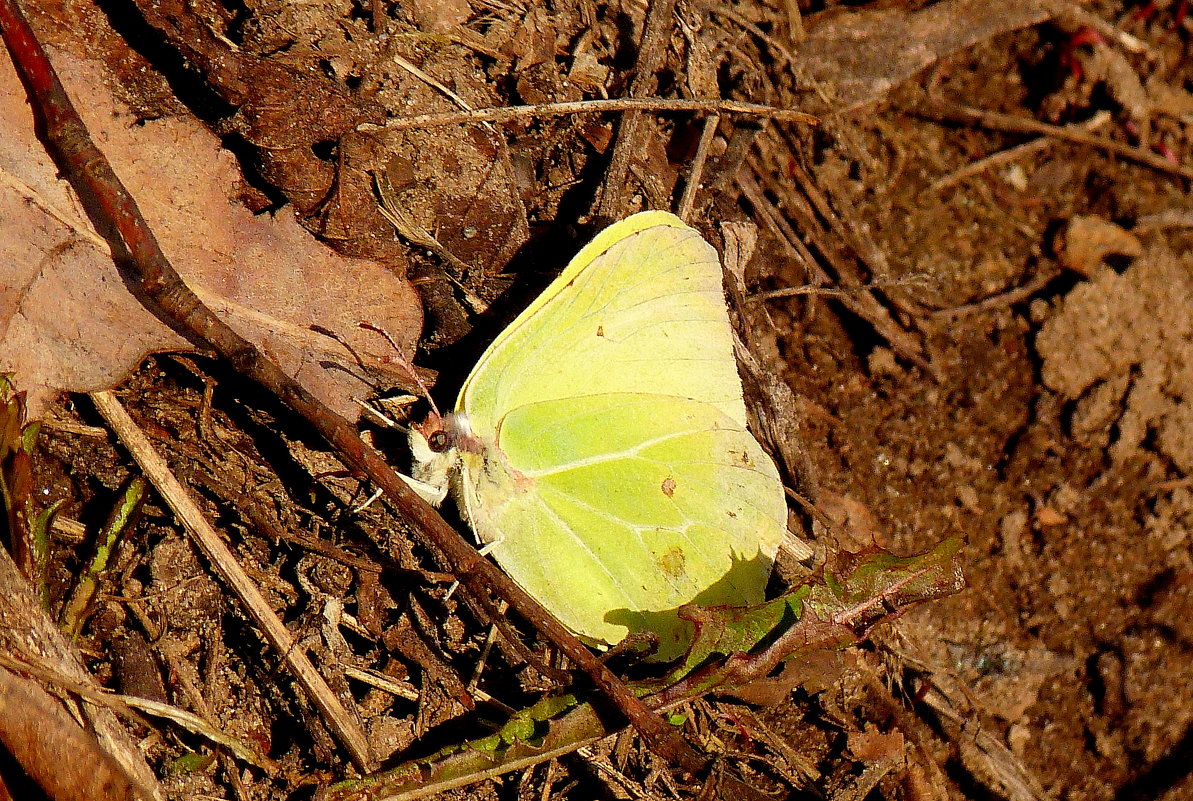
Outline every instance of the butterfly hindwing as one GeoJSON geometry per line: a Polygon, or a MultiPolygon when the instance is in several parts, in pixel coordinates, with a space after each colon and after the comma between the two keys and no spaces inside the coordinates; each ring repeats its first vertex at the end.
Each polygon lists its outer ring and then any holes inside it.
{"type": "Polygon", "coordinates": [[[779,482],[772,463],[750,435],[710,404],[655,395],[618,393],[542,402],[519,407],[500,422],[500,436],[484,463],[509,472],[504,480],[473,483],[480,491],[473,523],[482,539],[496,541],[490,552],[503,567],[572,629],[598,641],[617,641],[629,631],[650,627],[663,638],[659,658],[677,656],[672,645],[683,641],[687,626],[676,618],[675,609],[693,599],[708,605],[747,605],[761,601],[771,561],[785,525],[785,507],[774,491],[779,482]]]}

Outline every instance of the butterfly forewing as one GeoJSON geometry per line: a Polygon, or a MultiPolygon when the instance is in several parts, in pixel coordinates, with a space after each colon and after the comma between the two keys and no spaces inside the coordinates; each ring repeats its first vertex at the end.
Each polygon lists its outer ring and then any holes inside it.
{"type": "Polygon", "coordinates": [[[539,401],[610,392],[637,392],[677,396],[712,403],[744,427],[745,415],[724,300],[720,267],[716,252],[699,234],[665,212],[644,212],[610,227],[582,251],[554,283],[493,343],[465,383],[459,403],[478,434],[492,433],[497,422],[514,407],[539,401]]]}

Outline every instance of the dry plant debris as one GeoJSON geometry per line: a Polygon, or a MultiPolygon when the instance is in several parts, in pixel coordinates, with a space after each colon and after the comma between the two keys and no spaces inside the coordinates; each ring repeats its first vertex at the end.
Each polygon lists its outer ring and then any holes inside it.
{"type": "Polygon", "coordinates": [[[1069,292],[1041,330],[1035,343],[1042,360],[1042,377],[1046,385],[1074,403],[1071,421],[1072,433],[1079,441],[1107,450],[1113,462],[1137,456],[1141,449],[1153,448],[1186,475],[1193,473],[1193,314],[1193,261],[1159,247],[1137,253],[1137,258],[1121,273],[1104,264],[1095,270],[1088,281],[1069,292]]]}
{"type": "MultiPolygon", "coordinates": [[[[312,322],[349,338],[359,318],[383,326],[409,349],[426,317],[421,361],[439,369],[448,393],[478,350],[583,239],[590,215],[605,200],[677,208],[681,198],[696,220],[757,225],[759,246],[736,278],[762,429],[770,433],[801,493],[800,509],[826,552],[840,539],[912,553],[963,531],[973,588],[898,621],[898,631],[849,654],[813,659],[757,681],[737,699],[696,700],[678,709],[682,733],[721,761],[707,792],[730,798],[743,781],[774,794],[815,794],[836,799],[1155,799],[1193,798],[1189,22],[1182,3],[868,4],[422,1],[347,5],[263,1],[242,6],[153,1],[102,13],[96,5],[28,3],[63,65],[87,51],[136,116],[106,128],[111,150],[140,158],[160,152],[172,158],[137,190],[144,207],[161,195],[155,179],[182,170],[195,187],[167,189],[197,211],[169,209],[153,222],[225,250],[259,249],[234,267],[215,267],[219,295],[229,278],[277,282],[270,238],[331,283],[290,304],[307,279],[283,287],[281,309],[240,304],[285,320],[294,361],[356,367],[341,347],[306,330],[312,322]],[[762,131],[723,110],[719,120],[682,111],[639,114],[638,134],[628,137],[619,114],[537,116],[521,111],[487,124],[403,131],[388,121],[507,106],[653,94],[687,101],[735,100],[829,113],[818,131],[772,121],[762,131]],[[395,267],[394,274],[357,271],[277,220],[266,228],[214,231],[236,192],[257,212],[285,201],[302,224],[348,254],[395,267]],[[185,120],[188,108],[236,148],[248,182],[208,160],[219,140],[185,120]],[[405,232],[377,209],[376,176],[394,186],[405,232]],[[615,192],[601,185],[614,152],[626,166],[615,192]],[[391,286],[394,306],[359,287],[391,286]]],[[[378,754],[421,754],[507,720],[511,710],[560,685],[560,671],[516,619],[463,592],[381,504],[359,509],[369,491],[299,425],[207,359],[155,359],[118,390],[378,754]]],[[[129,722],[168,797],[303,798],[347,774],[345,754],[171,514],[153,497],[102,586],[69,668],[75,684],[41,679],[44,686],[84,693],[84,667],[104,685],[173,702],[278,762],[252,768],[192,729],[129,722]]],[[[85,401],[55,403],[34,464],[33,502],[63,502],[44,587],[61,604],[90,547],[90,538],[134,468],[85,401]]],[[[697,791],[626,732],[504,779],[484,779],[455,798],[695,797],[697,791]]],[[[57,360],[0,361],[48,376],[22,386],[112,387],[144,353],[175,346],[171,336],[133,304],[115,313],[119,326],[83,326],[82,285],[70,282],[56,293],[76,304],[58,315],[47,301],[27,306],[89,335],[57,338],[57,360]]],[[[0,264],[0,274],[42,277],[93,246],[22,197],[70,210],[49,179],[16,199],[24,230],[50,229],[49,245],[0,264]]],[[[53,630],[5,593],[8,631],[53,630]]],[[[75,90],[86,113],[108,118],[99,84],[75,90]]],[[[0,153],[9,175],[33,157],[0,153]]],[[[341,403],[363,386],[319,389],[341,403]]],[[[375,335],[356,340],[366,353],[385,354],[375,335]]]]}

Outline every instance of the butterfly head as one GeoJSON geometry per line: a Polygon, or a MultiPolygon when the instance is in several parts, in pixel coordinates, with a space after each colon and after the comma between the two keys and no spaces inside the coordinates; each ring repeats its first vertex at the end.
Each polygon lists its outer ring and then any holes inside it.
{"type": "Polygon", "coordinates": [[[452,477],[460,464],[460,452],[472,452],[475,441],[465,415],[456,413],[444,416],[432,411],[422,422],[410,424],[408,441],[413,459],[412,472],[413,478],[429,491],[419,493],[437,506],[443,500],[447,493],[452,477]]]}

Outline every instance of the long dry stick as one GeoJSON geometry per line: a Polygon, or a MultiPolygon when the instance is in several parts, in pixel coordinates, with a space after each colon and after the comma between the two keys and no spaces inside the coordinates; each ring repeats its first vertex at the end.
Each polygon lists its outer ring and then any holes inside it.
{"type": "Polygon", "coordinates": [[[93,199],[93,213],[103,217],[120,238],[112,246],[125,254],[122,277],[149,309],[172,327],[213,348],[240,373],[262,385],[308,421],[339,453],[345,464],[368,475],[467,587],[479,595],[493,590],[558,646],[623,712],[653,750],[689,774],[699,773],[707,763],[677,730],[646,708],[605,665],[535,600],[479,554],[426,503],[406,485],[378,453],[365,445],[349,422],[333,412],[206,307],[184,282],[165,256],[134,201],[91,138],[28,23],[13,0],[0,0],[0,30],[28,89],[46,138],[63,170],[82,195],[93,199]]]}
{"type": "Polygon", "coordinates": [[[953,122],[1007,132],[1038,134],[1092,147],[1161,172],[1172,174],[1193,181],[1193,168],[1169,160],[1144,148],[1124,144],[1082,129],[1078,126],[1057,126],[1010,114],[1005,114],[957,104],[937,104],[919,108],[911,108],[904,110],[908,114],[935,121],[953,122]]]}
{"type": "Polygon", "coordinates": [[[366,773],[375,767],[366,736],[356,720],[340,702],[302,650],[298,648],[289,632],[206,518],[191,495],[181,484],[144,433],[128,414],[112,392],[93,392],[91,397],[101,414],[115,430],[120,440],[221,576],[230,586],[298,682],[314,705],[319,709],[328,725],[349,751],[355,764],[366,773]]]}
{"type": "MultiPolygon", "coordinates": [[[[980,159],[970,162],[964,166],[936,180],[927,188],[931,191],[939,191],[979,174],[1024,158],[1055,143],[1057,140],[1047,136],[1040,136],[1025,143],[999,151],[980,159]]],[[[1102,110],[1086,121],[1064,127],[1080,129],[1088,133],[1092,133],[1112,120],[1112,116],[1109,111],[1102,110]]]]}
{"type": "Polygon", "coordinates": [[[588,113],[623,112],[704,112],[715,115],[726,114],[737,114],[753,116],[784,122],[793,122],[815,125],[819,123],[819,118],[806,112],[766,105],[729,100],[680,99],[644,97],[587,100],[498,107],[452,112],[431,113],[393,119],[383,124],[365,123],[356,128],[360,131],[423,129],[468,123],[491,122],[501,123],[517,120],[588,113]]]}
{"type": "Polygon", "coordinates": [[[686,177],[686,182],[677,213],[679,217],[689,223],[697,195],[702,185],[704,169],[720,119],[720,115],[710,115],[705,120],[695,156],[686,177]]]}
{"type": "MultiPolygon", "coordinates": [[[[598,212],[601,217],[615,219],[624,215],[630,163],[642,150],[641,139],[645,134],[646,113],[638,111],[628,113],[622,118],[612,156],[604,179],[603,190],[598,212]]],[[[638,46],[636,73],[631,86],[631,95],[641,97],[654,94],[657,86],[657,72],[663,63],[674,22],[675,0],[651,0],[648,5],[642,36],[638,46]]]]}

